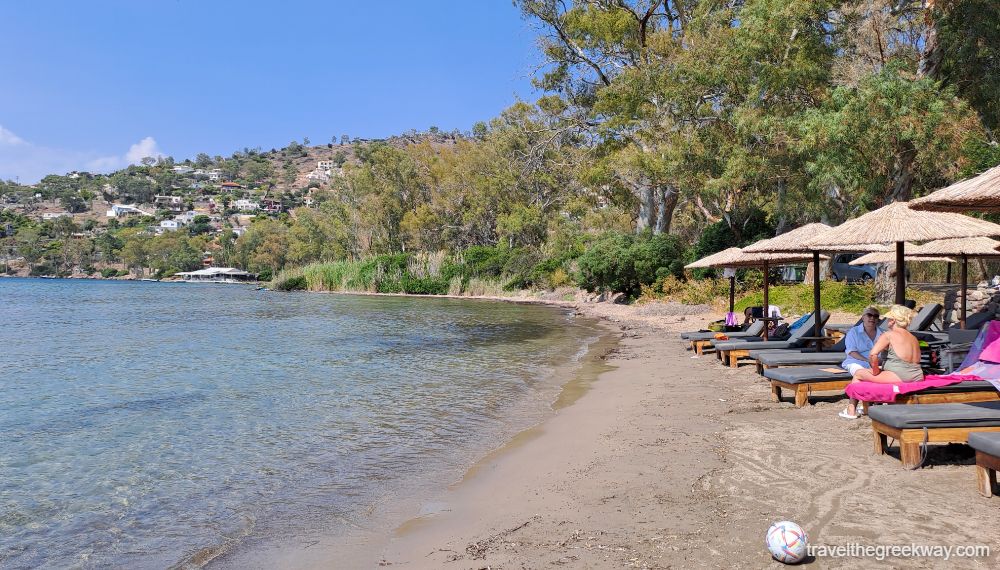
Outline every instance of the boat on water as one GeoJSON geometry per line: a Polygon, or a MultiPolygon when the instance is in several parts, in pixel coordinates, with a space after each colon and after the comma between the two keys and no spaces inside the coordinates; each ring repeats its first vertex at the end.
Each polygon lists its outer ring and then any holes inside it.
{"type": "Polygon", "coordinates": [[[180,272],[175,275],[182,277],[184,282],[201,283],[253,283],[257,281],[257,274],[246,272],[235,268],[221,267],[210,267],[204,269],[188,272],[180,272]]]}

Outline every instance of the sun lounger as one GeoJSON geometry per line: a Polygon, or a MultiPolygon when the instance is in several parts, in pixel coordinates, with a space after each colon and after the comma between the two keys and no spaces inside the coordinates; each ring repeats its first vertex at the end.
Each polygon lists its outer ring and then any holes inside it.
{"type": "Polygon", "coordinates": [[[997,486],[997,470],[1000,470],[1000,433],[982,433],[978,432],[969,434],[968,443],[976,452],[977,485],[981,494],[986,497],[990,497],[994,494],[994,490],[997,486]]]}
{"type": "MultiPolygon", "coordinates": [[[[918,391],[897,395],[895,399],[891,404],[929,404],[991,402],[1000,401],[1000,393],[992,383],[984,380],[971,380],[945,386],[927,388],[918,391]]],[[[873,404],[866,401],[860,401],[866,413],[873,404]]]]}
{"type": "MultiPolygon", "coordinates": [[[[698,355],[702,355],[705,349],[713,346],[716,341],[715,335],[721,334],[717,332],[710,332],[706,333],[689,333],[690,348],[695,351],[698,355]]],[[[741,331],[729,333],[723,333],[731,339],[744,339],[759,338],[762,333],[765,323],[762,321],[756,321],[750,325],[746,331],[741,331]]]]}
{"type": "Polygon", "coordinates": [[[921,446],[930,443],[967,443],[971,432],[1000,432],[1000,402],[979,402],[973,403],[898,405],[875,406],[870,408],[869,413],[872,423],[875,454],[884,454],[888,447],[888,438],[893,438],[899,442],[901,460],[904,467],[915,468],[922,465],[921,446]]]}
{"type": "MultiPolygon", "coordinates": [[[[763,373],[763,369],[781,366],[828,365],[838,364],[844,360],[846,347],[846,336],[823,351],[818,353],[815,349],[773,350],[757,350],[749,352],[749,357],[757,360],[758,373],[763,373]]],[[[921,331],[931,326],[942,307],[940,304],[929,304],[924,306],[908,327],[913,332],[921,331]]]]}
{"type": "MultiPolygon", "coordinates": [[[[806,344],[802,337],[811,335],[814,330],[814,316],[810,316],[801,326],[793,331],[787,340],[781,341],[772,340],[755,342],[747,341],[730,341],[718,343],[714,345],[722,360],[734,368],[738,367],[739,358],[748,357],[751,350],[785,349],[794,348],[803,348],[806,344]]],[[[820,318],[820,329],[829,317],[828,311],[821,311],[820,318]]]]}
{"type": "Polygon", "coordinates": [[[804,407],[808,402],[809,396],[815,391],[842,391],[852,381],[852,376],[846,371],[836,366],[824,367],[795,367],[767,369],[763,371],[764,375],[771,383],[772,400],[776,402],[780,401],[783,389],[794,392],[795,407],[804,407]]]}

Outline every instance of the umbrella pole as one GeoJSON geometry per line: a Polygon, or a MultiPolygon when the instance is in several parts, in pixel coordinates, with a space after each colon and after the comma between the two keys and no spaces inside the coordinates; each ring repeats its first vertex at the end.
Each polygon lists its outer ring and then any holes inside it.
{"type": "Polygon", "coordinates": [[[962,254],[961,281],[961,296],[960,319],[960,328],[965,330],[966,326],[967,300],[967,270],[968,260],[967,255],[962,254]]]}
{"type": "MultiPolygon", "coordinates": [[[[819,256],[819,251],[813,251],[813,268],[814,290],[813,294],[814,298],[814,337],[820,337],[821,335],[820,313],[821,297],[820,283],[819,256]]],[[[820,340],[817,338],[815,342],[818,351],[821,344],[820,340]]]]}
{"type": "Polygon", "coordinates": [[[729,311],[730,313],[734,312],[734,307],[735,285],[735,275],[728,278],[730,282],[729,301],[729,311]]]}
{"type": "Polygon", "coordinates": [[[948,261],[947,265],[946,276],[946,282],[947,284],[951,284],[952,276],[952,263],[948,261]]]}
{"type": "Polygon", "coordinates": [[[896,242],[896,283],[895,304],[902,305],[905,303],[906,285],[905,277],[904,242],[896,242]]]}
{"type": "MultiPolygon", "coordinates": [[[[763,301],[763,311],[765,319],[770,317],[769,308],[769,275],[768,264],[766,261],[764,264],[763,301]]],[[[769,321],[765,321],[765,325],[763,331],[763,338],[766,342],[768,339],[768,329],[769,321]]]]}

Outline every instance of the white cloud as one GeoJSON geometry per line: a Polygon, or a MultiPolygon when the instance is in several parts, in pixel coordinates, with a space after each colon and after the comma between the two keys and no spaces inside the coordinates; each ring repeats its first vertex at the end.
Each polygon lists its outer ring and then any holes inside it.
{"type": "Polygon", "coordinates": [[[95,152],[81,151],[48,147],[26,141],[11,131],[0,125],[0,179],[17,179],[22,183],[34,183],[49,174],[62,174],[72,171],[84,171],[104,173],[123,168],[131,164],[138,164],[146,157],[159,158],[165,156],[153,137],[147,137],[130,146],[126,152],[120,155],[103,156],[95,152]]]}
{"type": "Polygon", "coordinates": [[[143,158],[160,158],[165,156],[159,149],[154,138],[149,136],[136,143],[131,146],[125,155],[125,159],[130,164],[140,164],[143,158]]]}
{"type": "Polygon", "coordinates": [[[21,145],[25,144],[25,141],[9,130],[6,129],[0,124],[0,145],[8,146],[21,145]]]}

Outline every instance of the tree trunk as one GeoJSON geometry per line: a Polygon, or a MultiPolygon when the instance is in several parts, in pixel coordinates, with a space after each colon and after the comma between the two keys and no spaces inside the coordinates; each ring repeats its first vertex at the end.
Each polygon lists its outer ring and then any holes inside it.
{"type": "Polygon", "coordinates": [[[894,171],[892,179],[893,186],[888,201],[893,202],[907,201],[912,197],[913,173],[913,164],[916,156],[917,150],[910,141],[905,141],[902,146],[897,152],[894,165],[894,171]]]}
{"type": "Polygon", "coordinates": [[[638,194],[639,200],[639,213],[636,225],[636,229],[637,233],[652,229],[654,213],[656,209],[653,197],[653,190],[647,183],[640,186],[638,194]]]}
{"type": "Polygon", "coordinates": [[[653,186],[645,184],[639,187],[638,195],[639,201],[639,213],[636,225],[637,234],[650,229],[655,234],[669,233],[673,215],[679,200],[679,192],[673,185],[653,186]]]}
{"type": "Polygon", "coordinates": [[[918,65],[918,78],[928,77],[935,80],[939,78],[942,55],[938,39],[938,32],[934,18],[935,0],[926,0],[924,9],[925,29],[923,40],[923,47],[918,65]]]}
{"type": "MultiPolygon", "coordinates": [[[[820,261],[819,267],[820,271],[820,282],[824,281],[829,278],[830,270],[830,263],[826,262],[820,261]]],[[[813,263],[809,262],[806,267],[803,284],[812,284],[814,274],[813,263]]]]}
{"type": "Polygon", "coordinates": [[[875,303],[882,305],[889,305],[894,302],[895,294],[895,263],[885,263],[881,271],[877,272],[874,284],[875,294],[875,303]]]}
{"type": "Polygon", "coordinates": [[[660,197],[659,204],[654,231],[655,234],[669,233],[672,223],[672,218],[678,202],[680,193],[677,188],[671,185],[665,185],[658,188],[660,197]]]}

